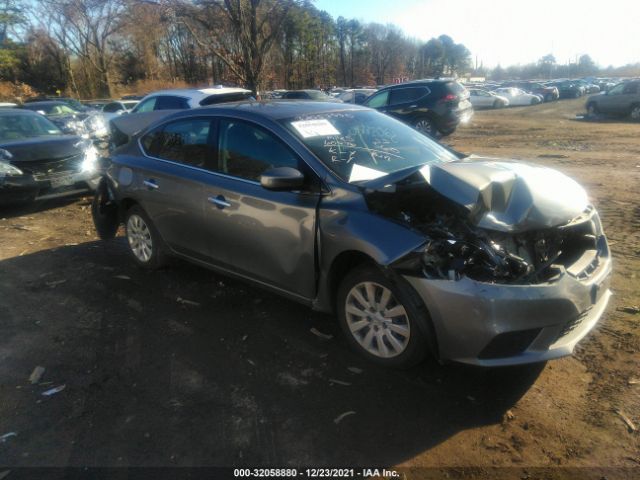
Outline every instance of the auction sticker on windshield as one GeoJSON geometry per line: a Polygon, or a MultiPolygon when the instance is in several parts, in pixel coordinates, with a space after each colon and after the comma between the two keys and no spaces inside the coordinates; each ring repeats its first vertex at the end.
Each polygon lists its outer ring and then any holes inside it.
{"type": "Polygon", "coordinates": [[[303,138],[307,138],[323,136],[340,135],[340,133],[327,119],[316,119],[312,120],[297,121],[290,123],[300,134],[303,138]]]}

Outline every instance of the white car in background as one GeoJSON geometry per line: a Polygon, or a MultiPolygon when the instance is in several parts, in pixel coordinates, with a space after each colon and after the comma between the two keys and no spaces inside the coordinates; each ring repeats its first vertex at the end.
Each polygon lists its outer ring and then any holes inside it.
{"type": "Polygon", "coordinates": [[[253,93],[248,89],[217,86],[198,89],[173,89],[154,92],[142,98],[139,102],[128,114],[116,116],[108,122],[110,134],[109,145],[110,151],[129,142],[132,136],[160,118],[176,110],[185,110],[227,102],[232,102],[246,100],[254,100],[253,93]]]}
{"type": "Polygon", "coordinates": [[[376,89],[349,89],[339,94],[336,98],[340,100],[345,103],[352,103],[360,105],[370,96],[378,90],[376,89]]]}
{"type": "Polygon", "coordinates": [[[502,108],[507,106],[510,104],[509,99],[494,92],[492,92],[482,89],[469,89],[470,95],[469,99],[474,109],[487,108],[502,108]]]}
{"type": "Polygon", "coordinates": [[[125,113],[129,113],[139,102],[138,100],[118,100],[105,104],[101,111],[103,117],[107,122],[113,118],[125,113]]]}
{"type": "Polygon", "coordinates": [[[494,90],[494,94],[507,98],[510,106],[515,106],[534,105],[542,102],[543,98],[538,95],[528,93],[516,87],[504,87],[494,90]]]}

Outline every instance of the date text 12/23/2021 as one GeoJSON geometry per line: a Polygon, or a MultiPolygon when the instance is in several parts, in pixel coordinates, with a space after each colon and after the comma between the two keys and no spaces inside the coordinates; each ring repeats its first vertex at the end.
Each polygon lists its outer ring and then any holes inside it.
{"type": "Polygon", "coordinates": [[[308,468],[304,469],[288,468],[239,468],[234,470],[233,475],[236,478],[249,478],[253,477],[270,478],[294,478],[298,477],[311,478],[346,478],[350,479],[357,478],[398,478],[402,475],[395,470],[382,468],[308,468]]]}

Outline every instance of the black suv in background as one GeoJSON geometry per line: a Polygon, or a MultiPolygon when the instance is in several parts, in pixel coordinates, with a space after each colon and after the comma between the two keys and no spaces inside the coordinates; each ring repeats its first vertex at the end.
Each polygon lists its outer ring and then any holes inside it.
{"type": "Polygon", "coordinates": [[[380,111],[398,119],[431,136],[441,135],[445,136],[453,133],[459,124],[469,120],[473,114],[473,108],[469,100],[469,91],[454,79],[428,79],[415,81],[384,87],[366,100],[363,105],[380,111]]]}

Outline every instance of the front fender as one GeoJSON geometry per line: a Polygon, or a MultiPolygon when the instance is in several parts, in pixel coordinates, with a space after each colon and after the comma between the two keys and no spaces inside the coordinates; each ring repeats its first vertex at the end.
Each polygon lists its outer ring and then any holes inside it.
{"type": "Polygon", "coordinates": [[[330,274],[332,265],[339,255],[346,252],[355,252],[365,255],[382,268],[388,266],[423,245],[425,241],[424,236],[400,224],[382,217],[367,210],[333,210],[320,208],[318,221],[319,225],[318,236],[319,253],[318,258],[319,267],[318,294],[314,302],[314,308],[323,311],[329,312],[333,310],[332,299],[332,291],[337,286],[331,285],[330,274]]]}

